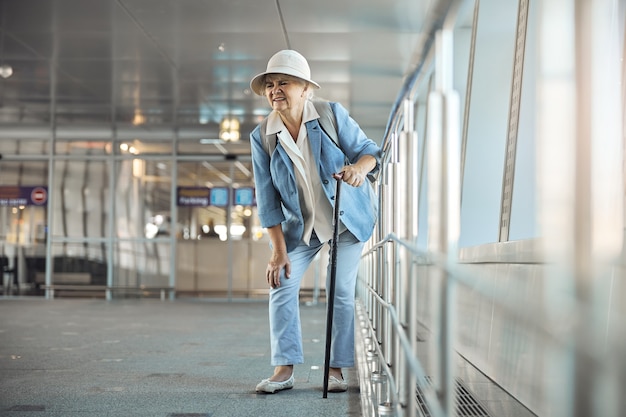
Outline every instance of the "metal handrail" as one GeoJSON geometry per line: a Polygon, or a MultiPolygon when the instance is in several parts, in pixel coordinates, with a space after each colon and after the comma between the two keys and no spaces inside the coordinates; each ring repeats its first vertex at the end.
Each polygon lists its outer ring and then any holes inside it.
{"type": "MultiPolygon", "coordinates": [[[[436,71],[436,86],[427,107],[438,115],[427,122],[441,130],[433,134],[437,157],[428,160],[429,171],[433,163],[448,166],[446,162],[452,161],[453,169],[445,170],[438,166],[443,177],[448,176],[434,186],[429,185],[429,204],[434,201],[436,209],[429,208],[429,215],[434,214],[438,228],[428,229],[442,235],[449,223],[456,228],[460,222],[460,201],[444,192],[460,195],[460,186],[450,181],[461,177],[454,151],[441,147],[442,143],[453,143],[455,126],[446,125],[461,118],[447,102],[454,94],[447,95],[451,89],[446,56],[450,49],[451,28],[457,6],[461,7],[464,1],[442,0],[435,3],[425,26],[425,30],[414,55],[414,62],[399,91],[386,126],[382,144],[383,153],[378,188],[381,205],[378,226],[380,231],[363,256],[366,278],[358,279],[360,300],[368,309],[369,321],[362,320],[362,333],[371,335],[365,345],[379,357],[375,366],[387,374],[387,398],[393,404],[387,404],[374,415],[416,416],[415,385],[423,389],[423,397],[430,412],[435,416],[454,415],[450,386],[455,382],[453,353],[456,347],[452,336],[456,320],[454,308],[456,287],[461,286],[479,298],[491,301],[494,308],[516,324],[532,332],[543,341],[580,361],[574,367],[579,373],[567,387],[571,399],[578,401],[579,390],[595,383],[582,372],[591,367],[595,374],[613,365],[613,361],[626,347],[626,338],[615,337],[599,345],[582,326],[593,324],[594,304],[588,300],[574,300],[546,313],[540,301],[523,299],[512,294],[509,288],[497,288],[458,259],[458,236],[435,236],[436,244],[424,251],[418,248],[415,235],[404,239],[403,232],[418,233],[410,227],[395,229],[396,225],[416,226],[402,211],[407,207],[416,208],[414,202],[398,194],[414,192],[410,186],[417,184],[403,181],[407,174],[416,175],[415,165],[401,165],[398,156],[398,132],[403,129],[404,138],[414,140],[412,114],[407,112],[407,104],[415,105],[418,84],[429,76],[432,68],[436,71]],[[415,321],[422,318],[404,295],[396,295],[409,287],[410,296],[417,294],[412,271],[425,266],[429,277],[432,270],[440,295],[434,303],[438,306],[429,310],[434,317],[431,330],[439,336],[437,347],[443,352],[438,363],[436,396],[432,391],[417,353],[414,337],[416,333],[415,321]],[[397,208],[381,204],[398,196],[397,208]],[[445,206],[436,205],[447,198],[445,206]]],[[[591,406],[584,403],[575,415],[584,415],[591,406]]],[[[559,274],[568,274],[569,270],[560,265],[559,274]]],[[[611,378],[623,378],[622,373],[615,373],[611,378]]],[[[429,152],[431,131],[427,129],[429,152]]],[[[433,172],[429,172],[428,179],[432,180],[433,172]]]]}
{"type": "MultiPolygon", "coordinates": [[[[413,62],[393,105],[381,145],[383,152],[380,171],[382,179],[379,183],[379,202],[383,203],[382,184],[387,183],[386,172],[387,165],[397,162],[390,160],[398,155],[396,147],[398,138],[397,131],[402,123],[406,125],[412,124],[412,115],[405,116],[406,102],[412,99],[417,81],[422,76],[425,69],[430,67],[436,55],[436,48],[439,34],[450,20],[451,12],[463,1],[459,0],[442,0],[434,3],[427,18],[422,37],[414,53],[413,62]]],[[[411,386],[414,382],[419,386],[424,388],[427,381],[423,368],[411,345],[411,340],[403,326],[395,306],[381,297],[374,288],[361,280],[360,284],[367,288],[367,297],[377,304],[376,310],[383,309],[388,317],[385,321],[390,321],[393,328],[386,336],[392,345],[399,343],[403,358],[397,359],[405,362],[409,371],[414,375],[408,375],[408,381],[400,381],[404,391],[400,399],[396,393],[398,386],[388,362],[379,344],[375,343],[375,349],[380,358],[385,358],[378,364],[389,376],[388,397],[394,402],[378,413],[401,412],[400,401],[407,402],[409,415],[414,416],[417,411],[415,395],[411,386]],[[393,342],[388,337],[395,337],[397,341],[393,342]],[[391,335],[395,330],[395,336],[391,335]]],[[[366,252],[364,259],[377,256],[379,251],[391,242],[394,247],[401,246],[408,250],[412,256],[424,256],[413,244],[404,241],[392,232],[383,237],[366,252]]],[[[430,389],[423,390],[424,396],[429,408],[435,417],[443,417],[451,406],[449,384],[444,387],[442,400],[430,389]]],[[[376,333],[370,320],[367,332],[375,338],[376,333]]],[[[379,211],[379,229],[383,223],[384,209],[379,211]]],[[[404,131],[414,130],[412,126],[404,131]]]]}
{"type": "MultiPolygon", "coordinates": [[[[505,291],[486,286],[477,274],[465,271],[459,264],[446,262],[442,255],[434,252],[426,252],[419,249],[415,244],[402,240],[394,233],[390,233],[381,240],[373,245],[362,254],[363,258],[374,254],[386,244],[395,244],[403,247],[418,259],[418,264],[432,266],[448,274],[459,284],[471,289],[480,296],[496,300],[500,309],[523,325],[529,325],[546,337],[563,346],[567,345],[571,340],[574,327],[567,328],[563,333],[555,333],[554,328],[538,308],[533,308],[531,300],[522,300],[518,297],[512,297],[505,291]]],[[[564,325],[563,318],[568,316],[571,322],[577,316],[589,316],[590,312],[578,305],[562,312],[554,321],[564,325]]],[[[394,321],[398,326],[396,330],[405,331],[397,319],[397,313],[395,307],[386,301],[370,287],[366,288],[372,293],[385,309],[389,309],[394,321]]],[[[598,360],[602,359],[595,351],[585,350],[583,346],[577,346],[576,349],[598,360]]],[[[626,345],[621,347],[626,351],[626,345]]],[[[399,337],[404,338],[404,333],[399,337]]],[[[363,283],[363,279],[358,280],[363,283]]]]}

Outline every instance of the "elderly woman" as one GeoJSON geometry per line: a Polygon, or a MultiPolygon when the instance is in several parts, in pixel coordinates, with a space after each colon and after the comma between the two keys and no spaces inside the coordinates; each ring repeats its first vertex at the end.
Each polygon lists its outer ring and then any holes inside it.
{"type": "Polygon", "coordinates": [[[262,226],[267,229],[271,243],[272,254],[266,269],[266,279],[270,286],[269,307],[271,349],[271,363],[275,367],[273,375],[256,386],[258,392],[272,393],[294,387],[293,366],[304,362],[298,297],[301,280],[308,266],[325,243],[332,239],[334,195],[336,188],[333,175],[340,173],[343,181],[351,186],[342,191],[338,246],[333,328],[328,387],[329,392],[347,391],[347,382],[343,379],[342,368],[354,366],[354,298],[357,270],[364,243],[371,236],[376,219],[376,209],[366,176],[378,167],[380,148],[368,138],[340,103],[322,102],[333,112],[335,132],[328,134],[320,122],[320,115],[311,99],[313,90],[321,87],[311,79],[308,61],[295,50],[281,50],[269,59],[266,71],[255,76],[249,85],[256,94],[266,97],[273,111],[250,135],[259,219],[262,226]]]}

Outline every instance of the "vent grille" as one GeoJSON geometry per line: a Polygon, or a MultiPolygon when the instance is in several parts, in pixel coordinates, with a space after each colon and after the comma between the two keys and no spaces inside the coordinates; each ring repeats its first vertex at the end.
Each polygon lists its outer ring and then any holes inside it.
{"type": "MultiPolygon", "coordinates": [[[[456,417],[492,417],[484,406],[478,401],[470,390],[463,384],[461,380],[457,379],[455,381],[455,393],[456,417]]],[[[426,402],[423,390],[419,385],[416,390],[417,401],[418,409],[423,417],[432,417],[432,414],[426,402]]],[[[432,386],[431,377],[427,377],[426,381],[431,388],[432,386]]]]}

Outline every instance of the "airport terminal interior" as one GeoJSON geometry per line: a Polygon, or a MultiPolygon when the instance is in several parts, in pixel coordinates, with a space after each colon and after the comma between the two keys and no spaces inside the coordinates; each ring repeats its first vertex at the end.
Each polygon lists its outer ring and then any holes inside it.
{"type": "Polygon", "coordinates": [[[0,416],[184,416],[622,417],[626,408],[626,265],[625,237],[626,51],[626,1],[622,0],[253,0],[0,0],[0,416]],[[342,104],[368,137],[381,147],[380,169],[369,180],[378,204],[378,221],[361,257],[355,293],[355,367],[345,371],[349,391],[324,397],[322,387],[331,243],[325,244],[305,274],[299,292],[306,362],[295,369],[295,389],[268,396],[255,392],[255,384],[271,372],[266,267],[272,253],[268,231],[259,222],[250,135],[271,111],[267,98],[254,94],[249,83],[275,52],[293,48],[307,58],[319,98],[342,104]]]}

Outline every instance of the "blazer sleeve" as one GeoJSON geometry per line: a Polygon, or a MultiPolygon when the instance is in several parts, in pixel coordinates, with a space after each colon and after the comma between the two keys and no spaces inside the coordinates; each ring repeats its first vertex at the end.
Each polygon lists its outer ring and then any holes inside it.
{"type": "Polygon", "coordinates": [[[257,208],[257,213],[262,227],[265,228],[274,226],[281,223],[286,219],[282,209],[280,195],[274,186],[270,168],[270,156],[263,146],[260,131],[260,126],[257,126],[250,134],[251,151],[256,194],[257,208]]]}
{"type": "Polygon", "coordinates": [[[368,138],[355,120],[351,117],[346,109],[339,103],[330,103],[335,116],[339,145],[350,162],[354,163],[360,159],[363,155],[372,155],[376,160],[376,167],[369,174],[377,173],[380,167],[381,149],[373,140],[368,138]]]}

